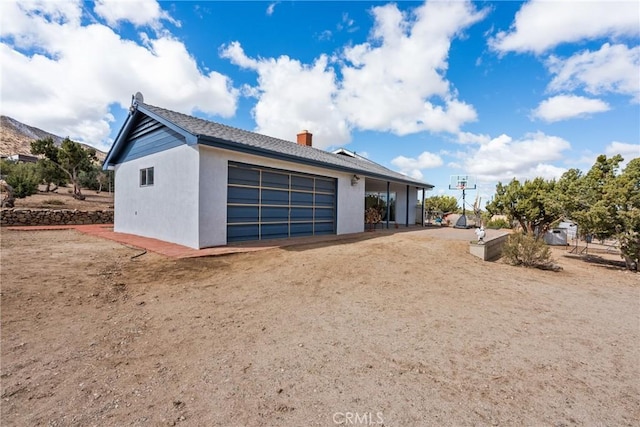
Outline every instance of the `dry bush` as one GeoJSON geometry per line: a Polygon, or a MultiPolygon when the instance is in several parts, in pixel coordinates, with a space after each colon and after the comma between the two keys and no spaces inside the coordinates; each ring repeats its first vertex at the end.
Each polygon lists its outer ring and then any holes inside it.
{"type": "Polygon", "coordinates": [[[552,261],[550,248],[540,239],[536,239],[531,235],[520,233],[512,233],[509,237],[503,248],[502,255],[507,262],[512,265],[522,266],[531,268],[556,269],[552,261]]]}

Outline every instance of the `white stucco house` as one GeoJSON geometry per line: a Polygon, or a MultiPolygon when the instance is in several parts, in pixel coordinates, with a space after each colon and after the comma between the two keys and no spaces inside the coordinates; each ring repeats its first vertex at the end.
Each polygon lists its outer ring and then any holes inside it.
{"type": "Polygon", "coordinates": [[[312,135],[305,131],[298,135],[297,142],[287,141],[235,128],[146,104],[136,96],[129,114],[106,158],[103,168],[115,170],[114,231],[154,238],[194,248],[218,246],[240,241],[363,232],[365,203],[382,204],[386,210],[382,226],[415,225],[418,190],[431,190],[433,186],[398,173],[346,150],[331,153],[312,147],[312,135]]]}

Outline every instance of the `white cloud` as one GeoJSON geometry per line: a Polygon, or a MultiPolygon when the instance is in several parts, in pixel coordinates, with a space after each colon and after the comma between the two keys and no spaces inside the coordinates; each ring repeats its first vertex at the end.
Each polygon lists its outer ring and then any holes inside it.
{"type": "Polygon", "coordinates": [[[337,24],[336,28],[337,28],[338,31],[346,31],[350,33],[356,32],[360,28],[355,25],[355,20],[349,17],[348,13],[343,13],[341,22],[337,24]]]}
{"type": "Polygon", "coordinates": [[[560,167],[550,164],[542,164],[542,163],[535,166],[533,170],[529,171],[525,178],[532,179],[537,177],[541,177],[548,180],[555,179],[559,179],[567,170],[567,168],[560,167]]]}
{"type": "Polygon", "coordinates": [[[156,0],[96,0],[94,9],[95,13],[104,19],[111,26],[117,26],[119,22],[127,21],[139,27],[146,26],[150,26],[157,29],[161,26],[160,21],[165,20],[179,26],[179,23],[175,20],[165,11],[160,6],[156,0]]]}
{"type": "MultiPolygon", "coordinates": [[[[3,2],[0,30],[4,41],[0,44],[0,62],[2,66],[2,113],[34,126],[105,149],[110,143],[108,136],[113,118],[109,113],[110,106],[115,103],[127,109],[131,94],[140,91],[145,95],[147,102],[187,113],[197,111],[229,117],[235,113],[238,94],[227,77],[216,72],[202,73],[183,43],[165,32],[155,37],[145,35],[140,43],[123,39],[109,27],[96,23],[85,26],[81,25],[82,7],[81,3],[61,2],[42,2],[47,12],[34,13],[33,3],[3,2]]],[[[135,8],[137,3],[124,3],[135,8]]]]}
{"type": "MultiPolygon", "coordinates": [[[[463,124],[477,119],[476,111],[472,106],[460,100],[445,77],[451,40],[465,28],[483,18],[486,13],[476,11],[471,3],[430,1],[405,16],[394,4],[372,8],[374,23],[369,42],[346,47],[333,64],[323,55],[310,64],[304,64],[288,57],[254,59],[246,56],[239,42],[232,42],[221,50],[221,55],[241,67],[255,70],[258,74],[258,101],[253,111],[259,132],[289,139],[303,127],[313,131],[316,145],[324,148],[349,142],[351,129],[383,131],[404,135],[425,131],[457,133],[463,124]]],[[[354,24],[346,14],[342,19],[345,27],[354,24]]]]}
{"type": "MultiPolygon", "coordinates": [[[[621,164],[621,168],[624,168],[629,161],[635,158],[640,157],[640,144],[633,144],[614,141],[605,147],[605,154],[610,157],[619,154],[623,156],[624,160],[621,164]]],[[[595,158],[593,163],[595,162],[595,158]]]]}
{"type": "Polygon", "coordinates": [[[457,142],[461,144],[481,144],[488,143],[491,139],[489,135],[483,134],[476,134],[469,132],[459,132],[457,136],[458,137],[457,142]]]}
{"type": "Polygon", "coordinates": [[[250,58],[246,55],[240,43],[236,41],[224,46],[220,47],[220,56],[231,60],[231,62],[243,68],[258,70],[260,63],[260,61],[250,58]]]}
{"type": "Polygon", "coordinates": [[[507,181],[515,177],[520,179],[531,178],[538,176],[549,179],[558,177],[566,170],[550,163],[562,159],[564,151],[570,149],[570,143],[559,137],[546,135],[541,132],[526,134],[522,139],[516,140],[507,135],[501,135],[485,143],[481,144],[477,150],[470,150],[466,155],[464,161],[464,169],[467,173],[478,176],[478,181],[507,181]]]}
{"type": "Polygon", "coordinates": [[[605,102],[601,100],[572,95],[558,95],[542,101],[536,109],[532,113],[533,117],[549,122],[553,122],[587,116],[594,113],[604,112],[610,109],[609,105],[605,102]]]}
{"type": "Polygon", "coordinates": [[[410,176],[415,179],[422,179],[423,177],[421,170],[439,167],[443,164],[443,160],[439,155],[425,151],[416,158],[410,158],[403,156],[398,156],[390,162],[399,169],[401,173],[410,176]]]}
{"type": "Polygon", "coordinates": [[[276,59],[261,59],[257,60],[247,57],[239,43],[235,42],[222,49],[221,56],[229,59],[238,66],[254,70],[258,73],[258,87],[251,91],[258,99],[253,111],[257,127],[256,131],[268,135],[292,141],[301,129],[308,129],[314,136],[313,147],[324,148],[345,144],[350,141],[350,129],[342,114],[335,107],[333,97],[337,90],[335,74],[327,65],[328,58],[321,56],[311,65],[306,65],[284,55],[276,59]]]}
{"type": "Polygon", "coordinates": [[[640,32],[638,21],[640,14],[640,3],[633,1],[610,2],[606,1],[587,1],[581,2],[533,0],[524,4],[517,13],[509,31],[499,32],[496,37],[490,40],[490,46],[497,51],[504,53],[511,51],[518,52],[532,52],[540,54],[560,44],[565,43],[577,42],[583,40],[604,37],[637,36],[640,32]]]}
{"type": "Polygon", "coordinates": [[[280,2],[278,1],[276,2],[270,3],[267,8],[266,13],[268,16],[272,16],[275,10],[275,8],[280,2]]]}
{"type": "Polygon", "coordinates": [[[477,115],[473,107],[455,98],[455,93],[444,76],[448,66],[447,61],[451,40],[465,28],[483,18],[485,13],[476,11],[471,3],[431,1],[416,9],[411,16],[405,15],[393,4],[373,8],[372,13],[375,21],[370,42],[346,48],[343,55],[344,64],[341,70],[343,77],[341,89],[337,97],[337,104],[355,127],[365,130],[389,131],[401,135],[423,131],[446,132],[456,132],[463,123],[476,120],[477,115]]]}
{"type": "Polygon", "coordinates": [[[632,48],[620,44],[612,45],[606,43],[597,51],[587,51],[576,54],[565,60],[552,55],[546,62],[546,66],[554,76],[548,87],[550,91],[561,91],[582,88],[589,93],[597,95],[610,92],[632,96],[636,102],[640,102],[640,45],[632,48]]]}

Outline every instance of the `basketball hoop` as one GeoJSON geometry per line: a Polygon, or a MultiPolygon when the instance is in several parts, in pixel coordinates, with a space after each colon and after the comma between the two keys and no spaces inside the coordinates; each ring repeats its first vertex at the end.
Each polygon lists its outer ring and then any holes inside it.
{"type": "Polygon", "coordinates": [[[450,178],[449,189],[462,191],[462,201],[463,213],[456,223],[455,228],[467,228],[466,216],[465,199],[466,194],[466,190],[474,190],[477,188],[475,178],[474,176],[466,175],[452,175],[450,178]]]}
{"type": "Polygon", "coordinates": [[[449,190],[472,190],[476,189],[475,177],[467,175],[453,175],[450,177],[449,190]]]}

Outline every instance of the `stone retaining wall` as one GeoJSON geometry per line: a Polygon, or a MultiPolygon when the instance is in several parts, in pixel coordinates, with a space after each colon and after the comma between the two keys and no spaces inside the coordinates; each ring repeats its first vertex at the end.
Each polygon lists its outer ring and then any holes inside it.
{"type": "Polygon", "coordinates": [[[4,208],[0,210],[0,226],[57,225],[97,224],[111,224],[114,220],[114,213],[112,210],[94,211],[85,211],[65,209],[58,210],[50,209],[4,208]]]}
{"type": "Polygon", "coordinates": [[[508,238],[509,234],[507,234],[488,240],[483,244],[470,243],[470,253],[475,256],[479,257],[485,261],[489,261],[497,259],[502,256],[502,249],[508,238]]]}

